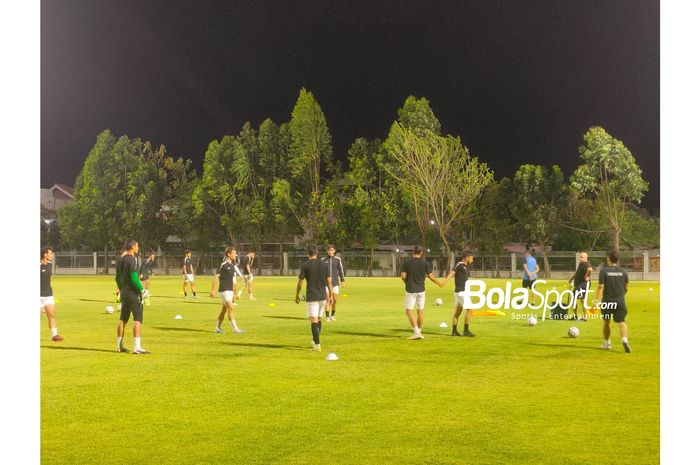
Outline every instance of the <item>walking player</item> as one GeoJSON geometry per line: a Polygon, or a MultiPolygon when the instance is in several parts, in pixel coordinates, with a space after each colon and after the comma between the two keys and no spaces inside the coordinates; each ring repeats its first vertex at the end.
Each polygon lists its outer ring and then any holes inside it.
{"type": "Polygon", "coordinates": [[[247,285],[248,289],[249,300],[257,300],[253,295],[253,280],[254,280],[252,272],[255,255],[255,251],[251,250],[243,258],[241,262],[242,269],[244,282],[244,286],[247,285]]]}
{"type": "Polygon", "coordinates": [[[306,288],[307,316],[311,324],[311,329],[314,345],[313,352],[321,352],[320,336],[322,323],[321,322],[326,303],[326,299],[334,300],[334,293],[326,294],[326,288],[332,288],[332,282],[331,275],[329,269],[321,260],[317,259],[318,249],[315,245],[311,245],[307,249],[308,260],[302,266],[298,278],[296,290],[295,301],[298,305],[300,301],[300,292],[302,288],[303,281],[306,280],[306,288]]]}
{"type": "Polygon", "coordinates": [[[189,282],[192,293],[194,298],[197,298],[194,282],[194,274],[191,257],[193,253],[188,248],[185,252],[185,256],[183,260],[183,264],[182,268],[183,272],[183,291],[185,299],[188,299],[187,292],[187,283],[189,282]]]}
{"type": "Polygon", "coordinates": [[[631,349],[627,337],[628,331],[627,326],[625,321],[627,312],[625,297],[629,280],[626,271],[619,267],[619,252],[613,250],[607,253],[607,261],[608,265],[601,270],[599,276],[599,285],[596,292],[596,300],[600,301],[601,293],[602,295],[602,307],[601,312],[604,324],[603,328],[604,344],[600,347],[608,351],[611,347],[611,343],[610,338],[611,334],[610,323],[610,317],[619,326],[622,344],[626,353],[630,353],[631,349]]]}
{"type": "Polygon", "coordinates": [[[132,314],[133,316],[133,326],[134,348],[133,352],[136,354],[149,354],[151,353],[141,347],[141,332],[143,317],[143,310],[142,299],[144,290],[138,276],[138,270],[135,257],[139,249],[139,245],[136,240],[130,239],[125,244],[126,253],[121,257],[117,265],[116,278],[120,293],[122,306],[119,320],[117,328],[117,352],[124,353],[128,353],[128,349],[123,346],[123,339],[125,326],[132,314]]]}
{"type": "Polygon", "coordinates": [[[214,297],[214,291],[217,279],[219,282],[218,287],[218,291],[222,301],[222,307],[218,317],[215,332],[223,334],[224,332],[221,327],[226,313],[234,333],[244,333],[237,325],[234,316],[234,291],[235,267],[234,263],[237,253],[234,247],[227,247],[225,251],[225,260],[220,266],[212,282],[211,296],[214,297]]]}
{"type": "Polygon", "coordinates": [[[454,276],[455,280],[455,287],[454,314],[452,320],[452,336],[460,336],[474,337],[475,335],[469,329],[473,309],[465,309],[464,326],[463,334],[461,335],[457,332],[457,327],[458,321],[464,307],[464,294],[466,282],[469,278],[469,270],[468,266],[473,262],[474,257],[472,251],[466,250],[461,253],[461,261],[451,270],[446,278],[442,281],[441,287],[445,285],[448,280],[454,276]]]}
{"type": "Polygon", "coordinates": [[[401,278],[405,283],[405,308],[406,314],[413,331],[413,335],[408,339],[423,339],[422,330],[424,318],[425,294],[425,280],[426,276],[432,281],[439,286],[441,285],[432,273],[432,267],[425,259],[421,258],[424,249],[420,245],[416,245],[413,250],[413,257],[403,262],[401,270],[401,278]],[[414,308],[416,308],[416,316],[413,315],[414,308]]]}
{"type": "Polygon", "coordinates": [[[40,310],[46,314],[50,331],[52,336],[52,341],[57,342],[61,342],[64,338],[58,334],[55,312],[55,304],[51,284],[52,262],[54,254],[52,247],[45,247],[41,249],[41,255],[40,266],[41,270],[40,287],[40,310]]]}
{"type": "MultiPolygon", "coordinates": [[[[537,278],[537,274],[540,270],[537,260],[533,257],[533,250],[528,248],[525,252],[523,267],[524,271],[522,283],[522,286],[528,290],[528,300],[532,299],[532,286],[537,278]]],[[[531,307],[532,303],[528,302],[531,307]]]]}
{"type": "Polygon", "coordinates": [[[592,270],[592,266],[588,260],[588,254],[582,251],[579,255],[579,264],[576,271],[569,280],[570,285],[573,281],[574,288],[573,290],[575,299],[573,304],[574,320],[578,320],[577,309],[579,299],[581,302],[582,314],[581,321],[587,321],[586,302],[586,292],[590,287],[590,282],[592,270]]]}
{"type": "Polygon", "coordinates": [[[332,282],[333,288],[327,288],[327,293],[334,293],[334,300],[327,300],[327,305],[325,311],[326,321],[335,321],[335,316],[338,297],[340,293],[340,286],[345,287],[345,278],[342,263],[340,257],[335,257],[336,251],[335,247],[332,243],[327,246],[327,256],[322,259],[331,272],[332,282]],[[329,309],[333,312],[329,314],[329,309]]]}
{"type": "Polygon", "coordinates": [[[141,265],[140,270],[140,278],[144,287],[145,291],[144,296],[144,302],[146,305],[150,305],[150,301],[149,297],[150,291],[150,277],[155,274],[153,270],[153,266],[155,265],[155,252],[151,251],[146,261],[141,265]]]}

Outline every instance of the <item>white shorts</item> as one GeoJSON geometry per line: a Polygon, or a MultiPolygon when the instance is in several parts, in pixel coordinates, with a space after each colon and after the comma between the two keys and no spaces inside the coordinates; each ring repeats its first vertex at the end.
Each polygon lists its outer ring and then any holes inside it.
{"type": "Polygon", "coordinates": [[[54,305],[54,297],[52,296],[47,296],[43,297],[40,297],[40,307],[43,308],[47,305],[54,305]]]}
{"type": "Polygon", "coordinates": [[[183,280],[186,282],[194,282],[194,274],[187,274],[183,275],[183,280]]]}
{"type": "Polygon", "coordinates": [[[461,293],[455,292],[454,295],[454,307],[464,308],[464,297],[459,295],[461,293]]]}
{"type": "Polygon", "coordinates": [[[221,297],[222,303],[231,302],[233,302],[234,295],[234,291],[221,291],[223,292],[219,292],[219,293],[221,297]]]}
{"type": "MultiPolygon", "coordinates": [[[[332,289],[333,294],[338,295],[340,294],[340,287],[338,286],[333,286],[332,289]]],[[[326,292],[328,296],[328,287],[326,287],[326,292]]]]}
{"type": "Polygon", "coordinates": [[[252,282],[254,279],[253,275],[251,274],[249,275],[244,275],[244,282],[252,282]]]}
{"type": "Polygon", "coordinates": [[[322,301],[307,302],[307,317],[311,317],[318,318],[322,316],[325,310],[326,302],[327,301],[322,301]]]}
{"type": "Polygon", "coordinates": [[[417,310],[423,310],[425,306],[425,292],[414,293],[410,293],[406,292],[405,305],[405,309],[414,309],[414,307],[417,307],[417,310]]]}

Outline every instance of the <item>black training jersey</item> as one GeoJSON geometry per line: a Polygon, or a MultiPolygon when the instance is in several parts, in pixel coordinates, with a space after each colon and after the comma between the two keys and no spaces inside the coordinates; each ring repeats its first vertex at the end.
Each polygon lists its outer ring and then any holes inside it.
{"type": "Polygon", "coordinates": [[[459,292],[463,292],[465,289],[466,282],[469,278],[469,267],[462,262],[460,262],[454,267],[453,271],[455,274],[454,278],[455,280],[455,293],[459,292]]]}
{"type": "Polygon", "coordinates": [[[150,276],[153,272],[152,270],[155,263],[156,262],[152,261],[149,257],[141,266],[141,274],[143,275],[143,279],[146,280],[150,278],[150,276]]]}
{"type": "Polygon", "coordinates": [[[117,267],[118,285],[120,292],[131,291],[137,293],[141,290],[136,286],[132,280],[132,272],[138,272],[135,256],[128,254],[120,258],[117,267]]]}
{"type": "Polygon", "coordinates": [[[327,279],[330,275],[330,271],[324,262],[318,259],[309,259],[302,266],[298,278],[299,280],[306,279],[306,302],[313,302],[324,301],[327,297],[326,293],[327,279]]]}
{"type": "Polygon", "coordinates": [[[577,286],[585,282],[585,279],[588,268],[592,268],[590,262],[586,261],[584,262],[580,262],[574,276],[574,285],[577,286]]]}
{"type": "Polygon", "coordinates": [[[338,286],[341,281],[344,282],[344,271],[340,257],[332,256],[334,257],[326,256],[322,260],[326,265],[329,269],[331,274],[333,286],[338,286]]]}
{"type": "Polygon", "coordinates": [[[425,280],[426,276],[432,273],[432,267],[428,261],[420,258],[412,258],[403,262],[401,272],[406,272],[406,281],[405,290],[409,293],[417,293],[425,291],[425,280]]]}
{"type": "Polygon", "coordinates": [[[235,264],[224,261],[217,272],[219,275],[219,285],[218,292],[233,291],[233,281],[235,270],[235,264]]]}
{"type": "Polygon", "coordinates": [[[53,263],[49,262],[46,264],[41,263],[41,270],[40,287],[41,297],[45,297],[52,296],[51,277],[52,268],[52,264],[53,263]]]}
{"type": "Polygon", "coordinates": [[[193,270],[191,257],[185,257],[183,261],[183,265],[185,268],[185,274],[193,274],[193,270]]]}
{"type": "Polygon", "coordinates": [[[623,301],[626,293],[626,285],[629,280],[626,271],[617,266],[606,266],[600,271],[599,278],[599,282],[604,285],[603,294],[603,301],[623,301]]]}
{"type": "Polygon", "coordinates": [[[242,273],[246,275],[251,274],[252,274],[252,267],[254,259],[251,258],[247,255],[246,255],[242,257],[240,269],[242,273]],[[247,268],[247,266],[250,266],[250,272],[247,268]]]}

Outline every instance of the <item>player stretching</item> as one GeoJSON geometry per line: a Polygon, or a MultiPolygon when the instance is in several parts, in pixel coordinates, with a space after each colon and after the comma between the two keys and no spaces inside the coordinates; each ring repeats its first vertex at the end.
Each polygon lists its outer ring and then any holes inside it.
{"type": "Polygon", "coordinates": [[[249,300],[257,300],[253,295],[253,280],[254,280],[252,272],[255,255],[255,251],[251,250],[243,257],[241,262],[244,282],[244,286],[247,285],[248,289],[249,300]]]}
{"type": "Polygon", "coordinates": [[[582,314],[581,321],[587,321],[586,302],[586,291],[590,286],[590,282],[592,270],[592,266],[588,260],[588,254],[582,251],[579,255],[579,264],[576,271],[568,281],[570,285],[573,281],[574,288],[573,290],[575,298],[573,307],[574,315],[574,320],[578,320],[577,309],[579,299],[581,302],[582,314]]]}
{"type": "Polygon", "coordinates": [[[308,260],[302,266],[298,278],[295,300],[297,304],[300,302],[300,292],[302,288],[303,281],[306,280],[306,294],[307,316],[311,324],[311,330],[314,343],[313,352],[321,352],[320,336],[322,323],[321,322],[327,298],[332,301],[335,297],[332,293],[326,296],[326,287],[331,288],[332,284],[331,274],[329,269],[322,261],[317,259],[318,249],[315,245],[311,245],[307,249],[308,260]]]}
{"type": "Polygon", "coordinates": [[[197,298],[194,282],[194,273],[191,258],[192,254],[191,250],[187,249],[184,256],[182,269],[183,271],[183,291],[185,299],[188,299],[187,292],[187,283],[190,282],[190,288],[192,292],[194,298],[197,298]]]}
{"type": "MultiPolygon", "coordinates": [[[[537,278],[537,274],[540,270],[536,260],[533,256],[533,251],[534,250],[530,249],[525,251],[524,263],[523,264],[524,273],[522,283],[522,287],[529,289],[528,296],[528,301],[533,297],[532,296],[532,286],[537,278]]],[[[528,302],[530,307],[532,307],[532,303],[528,302]]]]}
{"type": "Polygon", "coordinates": [[[328,293],[332,292],[334,295],[334,300],[327,300],[327,305],[325,311],[326,321],[335,321],[335,316],[338,297],[340,293],[340,286],[345,287],[345,278],[342,263],[340,258],[335,256],[336,252],[335,246],[332,244],[327,245],[327,256],[322,259],[324,263],[328,266],[332,277],[332,288],[327,288],[328,293]],[[333,312],[329,314],[329,309],[333,312]]]}
{"type": "Polygon", "coordinates": [[[117,328],[117,352],[124,353],[128,353],[128,349],[123,346],[123,339],[125,326],[132,314],[134,322],[133,326],[134,348],[133,352],[136,354],[149,354],[151,353],[141,347],[141,330],[143,318],[143,310],[142,299],[144,290],[138,276],[138,270],[135,257],[139,249],[139,245],[136,240],[130,239],[125,244],[126,254],[121,257],[117,265],[116,281],[120,291],[121,301],[122,306],[119,320],[117,328]]]}
{"type": "Polygon", "coordinates": [[[614,250],[607,253],[607,266],[600,271],[599,278],[599,285],[596,292],[596,300],[600,301],[601,293],[604,306],[601,311],[604,324],[603,329],[604,343],[600,348],[608,350],[611,348],[610,335],[611,337],[610,320],[611,316],[614,322],[618,324],[620,331],[621,339],[625,352],[630,353],[631,349],[627,337],[628,332],[625,320],[627,313],[625,295],[627,291],[628,277],[627,273],[619,267],[619,252],[614,250]]]}
{"type": "Polygon", "coordinates": [[[422,330],[424,319],[425,293],[425,280],[426,276],[432,281],[439,286],[441,285],[432,273],[432,267],[429,262],[421,258],[424,249],[420,245],[416,245],[413,250],[413,257],[403,262],[401,270],[401,278],[405,283],[405,308],[406,314],[413,331],[413,335],[408,339],[423,339],[422,330]],[[416,308],[416,316],[413,315],[414,308],[416,308]]]}
{"type": "Polygon", "coordinates": [[[153,267],[155,264],[155,252],[151,251],[147,260],[141,265],[140,270],[140,278],[145,290],[146,289],[144,302],[146,305],[150,305],[150,301],[148,295],[150,292],[150,277],[156,273],[153,271],[153,267]]]}
{"type": "Polygon", "coordinates": [[[41,255],[40,266],[41,270],[40,287],[40,310],[46,314],[48,320],[48,324],[52,335],[52,341],[57,342],[61,342],[64,338],[58,334],[55,312],[55,307],[51,284],[52,262],[54,254],[52,247],[44,247],[41,251],[41,255]]]}
{"type": "Polygon", "coordinates": [[[225,315],[227,315],[234,333],[244,333],[237,325],[234,316],[234,290],[233,283],[235,276],[234,262],[237,255],[235,248],[231,247],[227,247],[225,251],[225,260],[220,266],[212,281],[211,296],[215,297],[215,290],[217,279],[219,282],[218,287],[218,291],[222,301],[222,307],[218,317],[215,332],[223,334],[224,332],[221,327],[225,315]]]}
{"type": "Polygon", "coordinates": [[[463,293],[465,290],[466,282],[469,278],[469,270],[468,266],[473,262],[474,257],[472,251],[466,250],[461,253],[461,261],[455,265],[446,278],[442,281],[441,287],[445,285],[448,280],[454,276],[455,280],[455,298],[454,303],[455,307],[452,322],[452,336],[465,336],[472,337],[476,336],[469,329],[473,309],[466,309],[464,320],[464,329],[462,335],[458,334],[457,327],[458,321],[464,306],[464,300],[463,293]]]}

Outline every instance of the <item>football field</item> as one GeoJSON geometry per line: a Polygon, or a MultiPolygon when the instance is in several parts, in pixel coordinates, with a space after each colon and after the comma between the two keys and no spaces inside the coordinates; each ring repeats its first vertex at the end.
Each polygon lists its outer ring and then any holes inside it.
{"type": "MultiPolygon", "coordinates": [[[[423,340],[407,340],[411,333],[403,308],[403,284],[399,278],[350,278],[341,292],[336,321],[323,323],[320,354],[310,352],[311,334],[304,303],[294,304],[295,277],[255,277],[255,301],[248,301],[246,294],[236,308],[236,319],[245,334],[234,334],[225,320],[225,334],[213,333],[221,299],[208,297],[212,278],[198,275],[196,285],[200,299],[184,301],[180,276],[155,276],[151,281],[151,305],[145,306],[142,344],[152,355],[119,354],[115,350],[118,313],[105,314],[105,306],[114,305],[114,277],[58,276],[52,278],[59,332],[66,340],[52,343],[45,316],[41,316],[41,459],[46,464],[455,464],[651,464],[659,462],[659,344],[660,303],[658,282],[632,282],[627,296],[630,354],[623,353],[617,326],[612,327],[613,350],[602,351],[602,322],[541,321],[535,327],[510,316],[473,317],[471,328],[476,338],[450,337],[454,281],[441,288],[428,281],[423,340]],[[567,337],[568,327],[576,325],[581,333],[577,339],[567,337]],[[328,352],[336,352],[339,361],[325,361],[328,352]],[[446,303],[435,306],[437,297],[446,303]]],[[[130,321],[125,334],[125,347],[134,348],[130,321]]],[[[504,286],[507,280],[487,280],[489,286],[504,286]]],[[[548,286],[564,287],[564,281],[548,281],[548,286]]]]}

